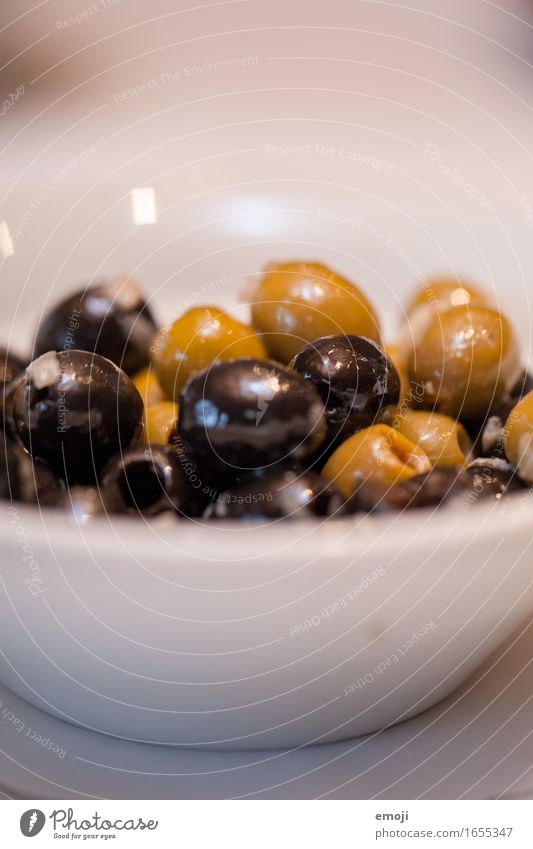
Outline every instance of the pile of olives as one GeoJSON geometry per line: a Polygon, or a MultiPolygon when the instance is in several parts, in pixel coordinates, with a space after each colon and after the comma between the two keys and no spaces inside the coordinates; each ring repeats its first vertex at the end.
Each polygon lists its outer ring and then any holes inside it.
{"type": "Polygon", "coordinates": [[[396,345],[384,345],[376,312],[358,287],[323,265],[311,262],[270,264],[254,288],[250,326],[211,305],[188,309],[170,325],[158,329],[151,310],[133,282],[124,278],[86,288],[56,305],[37,328],[31,363],[0,349],[0,381],[3,428],[0,476],[0,497],[58,507],[83,521],[103,512],[150,516],[164,512],[187,518],[275,520],[288,517],[339,516],[443,504],[468,508],[479,499],[500,500],[510,492],[533,483],[533,380],[523,371],[516,333],[486,293],[460,280],[433,280],[422,288],[407,307],[396,345]]]}

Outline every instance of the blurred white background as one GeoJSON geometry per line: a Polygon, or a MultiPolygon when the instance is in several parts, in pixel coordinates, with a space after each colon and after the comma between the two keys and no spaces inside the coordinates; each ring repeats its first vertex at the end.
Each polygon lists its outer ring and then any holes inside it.
{"type": "Polygon", "coordinates": [[[393,329],[407,291],[432,273],[465,274],[494,289],[514,315],[528,349],[531,319],[528,294],[533,256],[533,7],[524,0],[511,0],[502,8],[492,2],[344,0],[320,3],[244,0],[205,3],[127,0],[3,2],[0,11],[0,49],[4,106],[0,122],[0,187],[3,246],[0,279],[6,293],[0,331],[22,341],[48,300],[94,276],[120,272],[136,273],[163,316],[178,310],[188,293],[223,279],[209,301],[235,303],[246,277],[257,272],[270,257],[321,258],[362,284],[393,329]],[[132,216],[131,189],[153,188],[158,224],[137,225],[132,216]]]}

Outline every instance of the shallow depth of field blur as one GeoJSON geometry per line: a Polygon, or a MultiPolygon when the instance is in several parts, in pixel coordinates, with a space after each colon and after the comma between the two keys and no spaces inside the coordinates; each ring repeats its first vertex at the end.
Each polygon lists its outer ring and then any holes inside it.
{"type": "Polygon", "coordinates": [[[525,0],[511,0],[504,9],[482,0],[471,2],[342,2],[320,3],[243,0],[192,4],[158,0],[148,6],[140,0],[99,0],[91,4],[49,0],[40,4],[4,0],[0,10],[0,49],[2,75],[0,280],[4,297],[0,334],[23,351],[37,319],[49,303],[91,279],[123,272],[136,274],[162,322],[181,310],[191,290],[202,300],[235,307],[247,277],[273,258],[317,258],[357,281],[373,300],[391,335],[408,292],[434,274],[461,274],[496,292],[516,318],[527,360],[530,343],[529,289],[533,249],[533,176],[531,142],[533,135],[533,6],[525,0]],[[511,277],[516,284],[510,296],[506,284],[511,277]]]}

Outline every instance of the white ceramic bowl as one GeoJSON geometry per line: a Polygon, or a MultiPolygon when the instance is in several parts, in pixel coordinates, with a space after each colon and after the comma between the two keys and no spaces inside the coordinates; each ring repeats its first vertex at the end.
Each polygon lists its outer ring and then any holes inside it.
{"type": "Polygon", "coordinates": [[[338,739],[375,731],[419,712],[452,691],[533,609],[530,545],[533,499],[526,489],[501,504],[475,504],[475,493],[458,509],[424,510],[390,516],[308,521],[275,522],[267,526],[210,522],[184,522],[167,515],[151,522],[106,516],[79,526],[56,511],[3,504],[0,639],[0,679],[22,697],[57,716],[112,735],[164,744],[251,748],[284,747],[338,739]]]}
{"type": "MultiPolygon", "coordinates": [[[[196,39],[184,16],[179,23],[192,40],[178,53],[146,51],[119,64],[102,58],[102,72],[61,100],[32,100],[46,79],[39,80],[8,115],[11,142],[3,154],[1,235],[2,338],[23,351],[44,308],[87,280],[127,272],[139,278],[162,321],[192,302],[212,302],[236,309],[244,282],[272,258],[317,258],[358,281],[374,302],[390,335],[409,291],[428,273],[467,274],[499,296],[516,324],[527,361],[531,344],[529,290],[531,224],[516,188],[533,198],[527,139],[520,102],[482,73],[466,75],[452,54],[446,65],[446,87],[432,84],[442,71],[443,50],[427,51],[409,41],[410,24],[391,58],[391,41],[365,36],[356,28],[329,34],[331,56],[357,55],[364,73],[345,63],[274,59],[294,52],[295,30],[239,21],[247,39],[229,32],[217,39],[196,39]],[[259,60],[164,81],[156,75],[244,55],[259,60]],[[137,188],[153,188],[156,214],[146,205],[131,218],[137,188]],[[427,72],[415,79],[409,68],[414,54],[427,72]],[[157,78],[157,85],[132,95],[131,86],[157,78]],[[382,52],[380,69],[375,68],[377,42],[382,52]]],[[[72,722],[125,738],[165,744],[252,748],[295,746],[375,731],[423,710],[454,689],[533,609],[530,544],[533,501],[526,490],[499,507],[483,503],[464,510],[325,522],[286,522],[263,527],[186,523],[166,518],[152,522],[102,518],[79,528],[55,512],[1,504],[0,680],[34,705],[72,722]]],[[[311,27],[299,33],[298,51],[317,57],[324,52],[323,32],[311,27]]],[[[57,85],[68,86],[67,61],[51,73],[57,85]]],[[[493,69],[491,55],[476,59],[493,69]]]]}
{"type": "Polygon", "coordinates": [[[452,691],[533,609],[530,543],[533,500],[526,495],[512,498],[505,512],[481,504],[467,511],[423,511],[388,518],[282,523],[270,527],[137,521],[104,519],[79,528],[52,512],[4,506],[0,678],[20,696],[59,717],[124,738],[169,744],[266,748],[330,741],[377,730],[421,711],[452,691]]]}

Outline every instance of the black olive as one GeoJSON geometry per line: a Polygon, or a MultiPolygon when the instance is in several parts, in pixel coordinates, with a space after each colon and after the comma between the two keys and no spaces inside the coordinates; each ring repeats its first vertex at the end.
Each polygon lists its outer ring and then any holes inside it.
{"type": "Polygon", "coordinates": [[[504,448],[504,424],[513,405],[509,405],[509,410],[503,414],[503,409],[488,416],[482,427],[477,434],[474,443],[474,456],[482,458],[498,458],[502,459],[505,457],[504,448]]]}
{"type": "Polygon", "coordinates": [[[0,498],[7,499],[17,500],[19,460],[17,454],[16,447],[16,443],[0,434],[0,498]]]}
{"type": "Polygon", "coordinates": [[[43,463],[38,460],[34,461],[23,448],[19,441],[0,434],[0,498],[8,499],[45,506],[52,506],[61,502],[65,489],[63,482],[43,463]]]}
{"type": "Polygon", "coordinates": [[[509,491],[521,488],[521,484],[508,462],[492,458],[474,460],[466,469],[457,467],[438,467],[425,474],[417,475],[392,486],[366,480],[348,501],[344,509],[347,513],[362,511],[371,512],[402,511],[407,509],[425,507],[437,507],[446,501],[466,511],[479,500],[490,499],[498,500],[509,491]]]}
{"type": "Polygon", "coordinates": [[[241,359],[217,363],[191,378],[182,391],[179,407],[178,430],[184,448],[191,460],[205,477],[219,481],[231,482],[240,474],[280,462],[291,456],[297,459],[311,454],[321,443],[325,435],[325,422],[322,402],[313,385],[295,372],[286,370],[272,362],[253,359],[241,359]]]}
{"type": "Polygon", "coordinates": [[[426,473],[420,474],[393,485],[389,485],[369,479],[363,482],[347,502],[344,509],[345,513],[401,511],[412,508],[437,506],[451,498],[459,496],[468,489],[468,482],[462,475],[460,469],[452,467],[437,467],[426,473]]]}
{"type": "Polygon", "coordinates": [[[513,398],[515,405],[519,399],[533,390],[533,375],[532,375],[526,371],[524,371],[511,391],[511,400],[513,398]]]}
{"type": "Polygon", "coordinates": [[[13,414],[13,399],[18,386],[24,379],[24,372],[2,388],[2,423],[3,431],[9,436],[16,436],[16,429],[13,414]]]}
{"type": "Polygon", "coordinates": [[[2,393],[2,429],[6,436],[16,436],[15,422],[13,418],[13,399],[18,386],[25,377],[18,377],[10,382],[4,389],[2,393]]]}
{"type": "Polygon", "coordinates": [[[26,363],[19,357],[14,355],[4,348],[0,346],[0,406],[3,429],[9,432],[13,431],[12,412],[12,397],[16,382],[23,373],[26,367],[26,363]]]}
{"type": "Polygon", "coordinates": [[[479,457],[492,457],[498,459],[505,459],[504,443],[505,435],[505,426],[510,413],[521,398],[533,389],[533,377],[528,372],[524,371],[507,398],[498,405],[490,410],[482,424],[466,423],[467,430],[471,433],[474,443],[474,454],[479,457]]]}
{"type": "Polygon", "coordinates": [[[102,472],[101,482],[110,509],[120,512],[153,515],[172,509],[186,516],[201,515],[209,499],[196,489],[187,476],[176,450],[169,445],[131,448],[123,453],[111,459],[102,472]]]}
{"type": "Polygon", "coordinates": [[[328,442],[338,442],[357,431],[379,422],[397,406],[400,396],[400,380],[397,370],[385,353],[377,344],[367,338],[351,335],[340,335],[321,338],[305,347],[291,362],[291,367],[314,385],[323,399],[328,427],[328,442]]]}
{"type": "Polygon", "coordinates": [[[17,387],[13,400],[13,414],[17,432],[24,446],[33,457],[47,463],[55,473],[66,478],[69,483],[92,483],[104,464],[117,450],[124,450],[140,434],[142,427],[143,405],[140,395],[130,378],[110,361],[98,355],[82,351],[59,352],[48,352],[30,364],[21,383],[17,387]]]}
{"type": "Polygon", "coordinates": [[[488,457],[486,458],[478,458],[471,462],[465,470],[464,475],[469,482],[469,487],[477,497],[488,498],[492,497],[499,499],[508,492],[523,488],[523,484],[513,468],[506,460],[496,457],[488,457]]]}
{"type": "Polygon", "coordinates": [[[12,382],[15,378],[23,373],[26,367],[27,363],[17,356],[8,351],[6,348],[0,346],[0,387],[3,387],[12,382]]]}
{"type": "Polygon", "coordinates": [[[300,475],[306,472],[315,470],[310,470],[308,457],[303,460],[298,460],[291,456],[285,460],[270,467],[258,467],[250,471],[244,472],[236,477],[232,482],[232,487],[237,487],[243,485],[249,485],[255,478],[261,478],[270,473],[281,475],[286,472],[291,472],[300,475]]]}
{"type": "Polygon", "coordinates": [[[60,504],[64,495],[65,487],[63,480],[56,476],[48,466],[39,460],[34,460],[24,452],[20,462],[18,499],[27,503],[31,503],[41,506],[56,506],[60,504]]]}
{"type": "Polygon", "coordinates": [[[343,504],[343,497],[337,489],[314,472],[298,472],[286,469],[281,471],[275,468],[263,474],[252,477],[248,482],[223,493],[208,506],[204,514],[205,518],[230,519],[238,519],[245,518],[271,520],[283,518],[303,518],[315,516],[332,516],[340,510],[343,504]]]}
{"type": "Polygon", "coordinates": [[[47,314],[38,327],[35,345],[35,357],[48,351],[83,350],[97,353],[111,360],[130,376],[149,363],[148,349],[156,327],[151,311],[142,298],[135,284],[129,280],[120,278],[109,285],[99,284],[80,291],[62,301],[47,314]]]}

